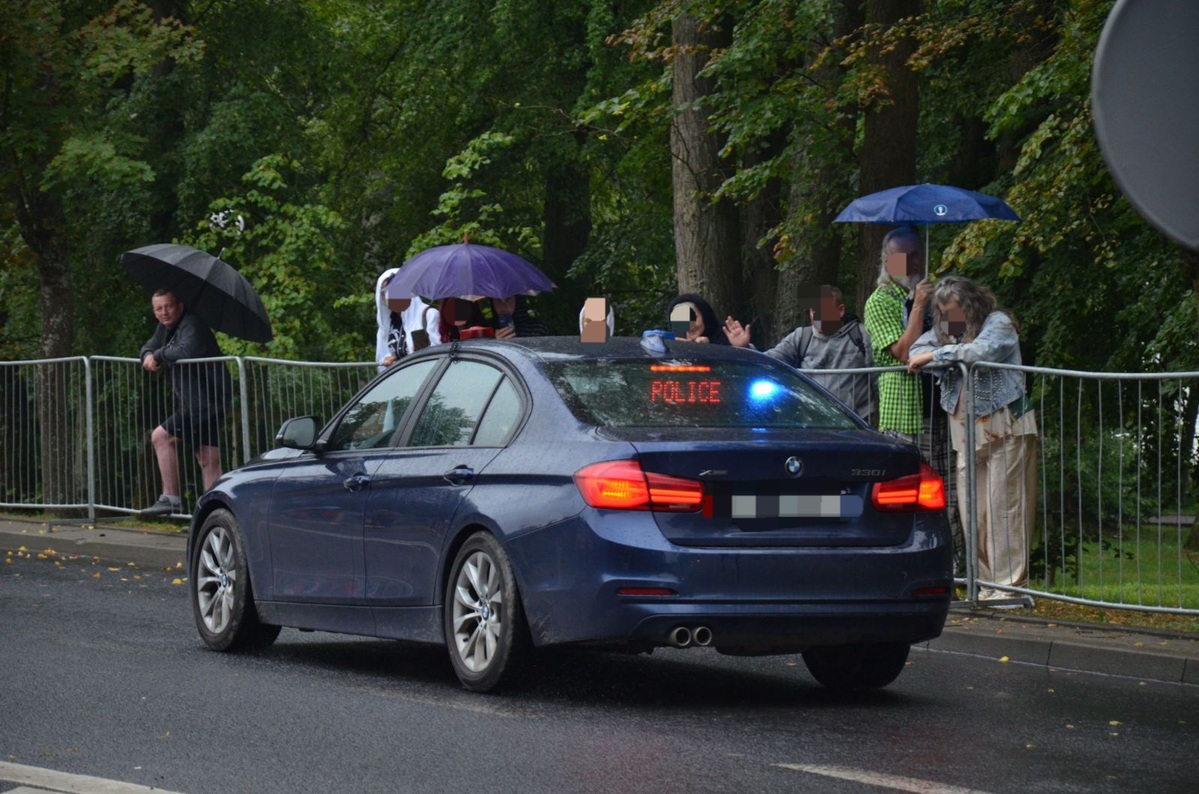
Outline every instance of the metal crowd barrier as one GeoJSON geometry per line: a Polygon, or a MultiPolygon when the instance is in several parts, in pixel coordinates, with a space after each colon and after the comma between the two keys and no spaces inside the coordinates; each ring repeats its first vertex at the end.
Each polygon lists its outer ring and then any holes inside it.
{"type": "MultiPolygon", "coordinates": [[[[0,437],[6,440],[0,450],[0,508],[77,511],[94,520],[97,512],[131,515],[154,503],[163,487],[150,433],[181,407],[173,391],[169,374],[147,372],[136,358],[94,356],[50,360],[0,362],[0,437]]],[[[290,416],[314,414],[327,419],[377,373],[374,363],[312,363],[253,358],[222,357],[181,361],[177,367],[220,366],[227,371],[229,391],[206,379],[197,385],[200,404],[214,409],[199,421],[211,435],[196,442],[215,441],[221,470],[229,470],[270,449],[278,427],[290,416]]],[[[182,509],[175,517],[187,517],[205,486],[195,447],[182,437],[176,446],[182,509]]]]}
{"type": "MultiPolygon", "coordinates": [[[[960,580],[970,601],[984,588],[999,589],[1014,597],[1041,597],[1092,606],[1199,615],[1199,447],[1195,436],[1199,406],[1199,373],[1138,374],[1095,373],[978,363],[972,369],[1015,369],[1023,371],[1036,414],[1036,493],[1028,583],[1020,588],[981,579],[978,567],[978,507],[985,506],[974,482],[975,456],[958,461],[964,477],[944,470],[947,487],[961,479],[967,566],[960,580]]],[[[0,363],[0,508],[69,511],[95,518],[96,513],[131,514],[152,503],[162,488],[150,438],[151,430],[178,408],[168,375],[145,372],[137,359],[96,356],[0,363]]],[[[214,427],[222,469],[231,469],[272,448],[274,434],[285,418],[311,414],[327,420],[377,373],[374,363],[312,363],[248,357],[199,360],[226,368],[233,390],[214,427]]],[[[203,479],[193,451],[182,440],[178,449],[184,518],[203,489],[203,479]]],[[[862,370],[823,370],[822,374],[874,374],[903,368],[874,367],[862,370]]],[[[966,448],[974,446],[974,422],[966,421],[966,448]]],[[[968,370],[965,387],[972,394],[974,378],[968,370]]]]}

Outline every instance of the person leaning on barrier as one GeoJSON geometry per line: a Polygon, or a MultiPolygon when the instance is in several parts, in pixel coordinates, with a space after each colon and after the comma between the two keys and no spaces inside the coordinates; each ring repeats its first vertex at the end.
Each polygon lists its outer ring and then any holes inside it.
{"type": "MultiPolygon", "coordinates": [[[[880,269],[876,288],[866,302],[864,321],[871,339],[874,364],[880,367],[906,367],[911,345],[932,326],[929,302],[934,287],[925,275],[925,246],[920,234],[912,227],[900,227],[889,232],[884,238],[880,252],[880,269]]],[[[948,511],[953,538],[955,574],[963,575],[965,566],[964,530],[958,518],[957,490],[954,484],[956,466],[949,436],[947,415],[940,405],[937,389],[931,377],[921,377],[895,368],[877,375],[878,429],[891,436],[917,445],[924,459],[945,481],[948,511]]]]}
{"type": "Polygon", "coordinates": [[[377,315],[376,358],[379,373],[408,354],[442,342],[440,313],[436,307],[428,305],[418,297],[388,298],[386,292],[392,277],[398,272],[398,268],[392,268],[379,275],[375,291],[377,315]]]}
{"type": "Polygon", "coordinates": [[[182,512],[177,445],[177,440],[183,438],[194,450],[206,491],[221,474],[219,431],[232,391],[231,377],[222,362],[180,364],[180,360],[220,357],[222,353],[211,330],[198,318],[186,312],[184,304],[170,290],[157,290],[152,297],[153,312],[159,324],[139,353],[143,369],[152,372],[169,371],[176,404],[174,412],[151,432],[151,438],[162,481],[162,494],[152,506],[141,511],[142,515],[167,515],[182,512]]]}
{"type": "MultiPolygon", "coordinates": [[[[981,368],[973,371],[975,485],[978,534],[979,579],[998,585],[1026,586],[1036,498],[1036,417],[1025,388],[1024,373],[1017,370],[981,368]]],[[[933,291],[934,328],[924,334],[910,347],[908,365],[910,372],[936,367],[941,384],[941,403],[950,416],[951,437],[957,457],[958,506],[965,511],[964,487],[966,480],[966,408],[962,374],[957,364],[987,362],[1020,365],[1022,361],[1016,325],[1010,313],[999,305],[990,289],[961,275],[943,277],[933,291]]],[[[1006,597],[999,591],[984,587],[979,596],[983,601],[1006,597]]],[[[963,525],[969,516],[961,515],[963,525]]]]}
{"type": "MultiPolygon", "coordinates": [[[[811,324],[796,328],[765,354],[802,370],[835,370],[873,367],[870,337],[859,320],[852,314],[846,314],[842,291],[834,285],[821,285],[818,307],[809,309],[811,324]]],[[[811,377],[852,408],[863,418],[872,421],[875,408],[873,379],[868,375],[811,373],[811,377]]],[[[725,327],[731,345],[750,348],[750,328],[729,317],[725,327]]]]}

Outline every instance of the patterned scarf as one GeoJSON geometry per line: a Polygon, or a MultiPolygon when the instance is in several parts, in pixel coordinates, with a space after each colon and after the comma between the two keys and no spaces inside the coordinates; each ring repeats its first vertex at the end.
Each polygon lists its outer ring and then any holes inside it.
{"type": "Polygon", "coordinates": [[[397,359],[403,358],[408,353],[406,336],[403,329],[402,314],[395,312],[390,312],[391,329],[388,335],[388,348],[390,352],[397,359]]]}

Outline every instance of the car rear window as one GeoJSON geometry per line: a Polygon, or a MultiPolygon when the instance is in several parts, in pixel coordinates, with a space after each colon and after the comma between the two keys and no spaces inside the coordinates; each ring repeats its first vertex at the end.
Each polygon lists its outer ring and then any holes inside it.
{"type": "Polygon", "coordinates": [[[852,415],[796,373],[761,365],[752,361],[697,363],[687,361],[611,360],[604,359],[545,363],[547,374],[573,413],[582,421],[599,426],[618,427],[766,427],[840,429],[859,427],[852,415]]]}

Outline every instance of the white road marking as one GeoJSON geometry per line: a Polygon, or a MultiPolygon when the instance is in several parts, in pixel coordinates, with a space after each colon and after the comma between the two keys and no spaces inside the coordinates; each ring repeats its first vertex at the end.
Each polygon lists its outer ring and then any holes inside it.
{"type": "Polygon", "coordinates": [[[862,783],[873,786],[918,794],[989,794],[980,790],[942,784],[937,782],[837,766],[800,764],[787,764],[781,763],[774,766],[800,772],[862,783]]]}
{"type": "Polygon", "coordinates": [[[0,781],[26,785],[63,794],[139,794],[151,792],[158,794],[178,794],[163,789],[83,775],[72,774],[34,767],[4,762],[0,762],[0,781]]]}

